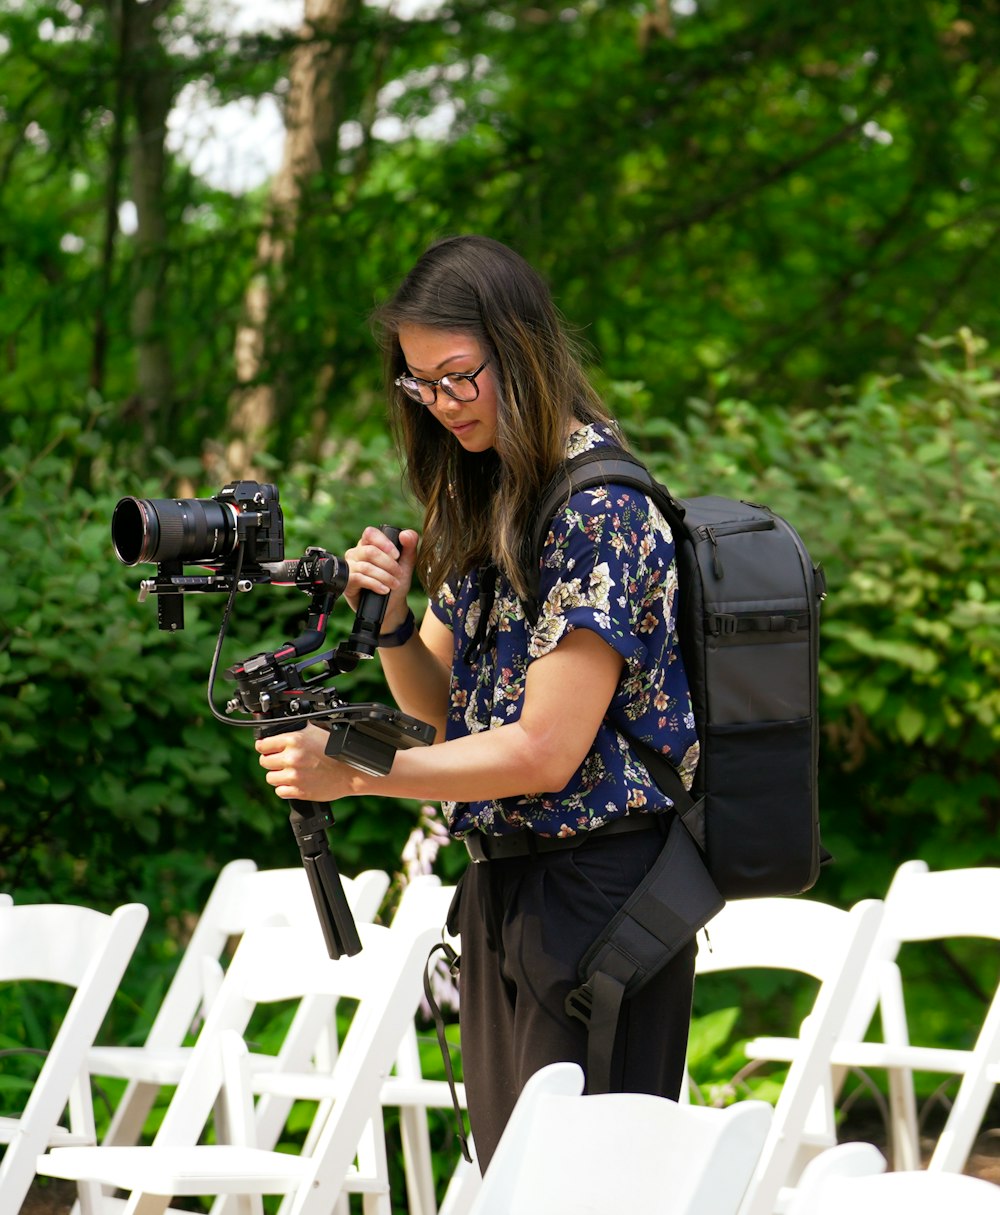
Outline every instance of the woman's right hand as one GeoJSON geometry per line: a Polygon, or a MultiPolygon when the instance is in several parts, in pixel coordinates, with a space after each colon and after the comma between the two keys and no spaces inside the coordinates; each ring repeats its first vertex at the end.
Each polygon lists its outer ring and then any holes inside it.
{"type": "Polygon", "coordinates": [[[409,610],[406,599],[412,580],[419,538],[418,533],[411,529],[402,530],[398,548],[380,529],[370,526],[365,529],[357,545],[347,550],[344,555],[349,571],[349,577],[344,596],[353,610],[357,611],[359,592],[365,589],[389,596],[381,631],[389,633],[401,626],[409,610]]]}

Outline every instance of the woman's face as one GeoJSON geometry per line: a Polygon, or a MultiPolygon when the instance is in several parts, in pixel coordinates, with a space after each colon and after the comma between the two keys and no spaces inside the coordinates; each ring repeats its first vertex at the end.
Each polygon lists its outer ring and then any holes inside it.
{"type": "MultiPolygon", "coordinates": [[[[473,373],[482,365],[486,356],[479,342],[468,335],[415,324],[404,324],[399,327],[398,340],[410,375],[423,380],[437,380],[446,375],[473,373]]],[[[475,378],[479,393],[476,400],[460,401],[453,398],[438,384],[434,404],[426,405],[411,401],[413,409],[427,409],[454,437],[467,452],[482,452],[494,447],[497,433],[497,399],[491,368],[488,364],[475,378]]]]}

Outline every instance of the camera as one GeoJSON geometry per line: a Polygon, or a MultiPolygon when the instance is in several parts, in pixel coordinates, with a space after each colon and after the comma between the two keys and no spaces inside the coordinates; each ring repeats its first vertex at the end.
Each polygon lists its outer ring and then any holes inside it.
{"type": "Polygon", "coordinates": [[[126,497],[117,502],[112,519],[112,539],[115,552],[122,564],[130,566],[145,562],[174,562],[218,565],[230,558],[240,543],[245,544],[244,565],[256,566],[264,563],[281,561],[284,555],[282,514],[277,487],[272,484],[249,481],[234,481],[224,487],[215,497],[207,499],[145,499],[126,497]]]}

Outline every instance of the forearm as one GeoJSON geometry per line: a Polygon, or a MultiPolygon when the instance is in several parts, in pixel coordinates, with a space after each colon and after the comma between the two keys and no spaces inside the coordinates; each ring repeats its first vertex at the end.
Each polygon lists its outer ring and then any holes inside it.
{"type": "Polygon", "coordinates": [[[271,785],[281,797],[309,801],[332,801],[344,797],[367,795],[425,800],[481,801],[561,789],[582,761],[588,745],[579,738],[561,737],[558,723],[532,731],[519,721],[429,747],[402,750],[396,753],[389,775],[373,777],[325,754],[327,734],[313,725],[290,734],[259,739],[255,744],[271,785]]]}
{"type": "Polygon", "coordinates": [[[566,784],[579,762],[573,755],[568,764],[564,753],[527,732],[519,721],[447,742],[437,746],[397,752],[389,775],[376,777],[352,769],[338,773],[349,787],[347,795],[365,794],[423,800],[482,801],[557,790],[566,784]]]}

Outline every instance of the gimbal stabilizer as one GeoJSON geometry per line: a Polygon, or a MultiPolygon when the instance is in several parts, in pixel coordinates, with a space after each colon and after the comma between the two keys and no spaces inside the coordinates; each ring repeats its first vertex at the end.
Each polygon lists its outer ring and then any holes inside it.
{"type": "MultiPolygon", "coordinates": [[[[372,592],[362,592],[351,635],[336,648],[309,658],[324,643],[330,610],[348,583],[348,564],[322,548],[310,547],[298,560],[282,561],[282,521],[276,486],[240,481],[224,488],[215,500],[120,500],[111,525],[116,554],[125,564],[158,561],[157,577],[141,582],[140,601],[151,593],[160,597],[159,628],[173,630],[184,627],[180,601],[168,598],[188,593],[229,592],[209,677],[208,698],[213,716],[229,725],[253,726],[259,738],[301,729],[311,720],[329,730],[331,738],[325,752],[363,771],[382,776],[390,770],[397,749],[430,744],[434,727],[379,703],[348,704],[324,681],[354,669],[359,662],[374,655],[387,598],[372,592]],[[292,585],[312,595],[305,631],[292,641],[234,664],[224,674],[236,684],[236,695],[226,704],[226,717],[218,712],[213,701],[214,680],[235,594],[261,583],[292,585]],[[183,560],[207,565],[213,573],[193,576],[182,573],[183,560]],[[241,711],[250,715],[243,719],[231,716],[241,711]],[[223,561],[210,560],[223,552],[223,561]]],[[[290,800],[290,821],[309,883],[330,957],[359,953],[362,946],[325,833],[335,822],[329,803],[290,800]]],[[[398,529],[381,529],[398,545],[398,529]]]]}
{"type": "MultiPolygon", "coordinates": [[[[322,549],[309,548],[300,561],[283,564],[296,567],[288,581],[303,589],[313,588],[313,598],[305,632],[273,653],[265,652],[231,666],[225,676],[237,683],[237,695],[227,703],[227,714],[243,709],[258,719],[274,719],[256,731],[259,738],[304,728],[306,716],[328,725],[332,739],[326,753],[336,750],[340,759],[364,771],[382,775],[389,772],[396,749],[431,743],[435,731],[424,723],[380,704],[349,705],[321,681],[354,669],[361,660],[373,656],[385,607],[385,596],[363,591],[351,636],[333,650],[298,664],[292,660],[312,653],[322,642],[331,605],[347,583],[347,565],[322,549]],[[305,679],[304,670],[322,664],[322,671],[305,679]]],[[[329,803],[291,801],[289,819],[311,887],[330,957],[358,953],[361,945],[334,859],[327,846],[326,830],[335,822],[329,803]]],[[[398,530],[382,528],[397,543],[398,530]]]]}

